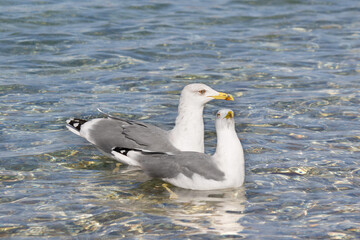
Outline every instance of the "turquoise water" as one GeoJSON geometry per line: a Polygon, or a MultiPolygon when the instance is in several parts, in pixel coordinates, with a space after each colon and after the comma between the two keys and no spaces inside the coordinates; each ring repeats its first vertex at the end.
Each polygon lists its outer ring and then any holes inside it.
{"type": "Polygon", "coordinates": [[[0,4],[0,187],[0,237],[18,239],[117,239],[121,238],[136,239],[211,239],[226,238],[271,239],[360,239],[360,80],[360,2],[356,0],[338,1],[327,0],[217,1],[69,1],[2,0],[0,4]],[[185,85],[194,82],[205,83],[218,90],[234,94],[235,102],[212,102],[205,108],[206,152],[213,153],[216,142],[213,116],[219,108],[230,108],[235,111],[236,129],[245,149],[246,167],[246,183],[242,189],[207,192],[190,191],[170,187],[179,197],[174,199],[161,187],[162,181],[148,179],[141,173],[115,163],[86,142],[65,129],[65,120],[71,117],[93,118],[102,116],[95,108],[102,108],[128,118],[154,123],[167,129],[171,128],[177,113],[178,94],[185,85]]]}

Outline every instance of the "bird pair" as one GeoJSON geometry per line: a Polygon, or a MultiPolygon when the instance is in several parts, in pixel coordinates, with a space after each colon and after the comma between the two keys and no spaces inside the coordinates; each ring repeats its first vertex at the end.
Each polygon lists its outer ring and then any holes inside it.
{"type": "Polygon", "coordinates": [[[215,123],[217,135],[217,145],[215,154],[211,156],[204,153],[204,134],[203,111],[205,104],[214,99],[234,100],[230,94],[223,93],[216,91],[204,84],[191,84],[184,87],[181,93],[175,125],[172,130],[166,131],[151,124],[119,118],[107,114],[107,118],[99,118],[88,121],[80,119],[67,119],[67,128],[74,133],[84,138],[94,145],[106,155],[128,165],[139,166],[145,173],[151,177],[159,178],[178,187],[196,190],[208,190],[238,187],[244,183],[244,156],[242,146],[235,131],[234,112],[228,108],[217,111],[215,123]]]}

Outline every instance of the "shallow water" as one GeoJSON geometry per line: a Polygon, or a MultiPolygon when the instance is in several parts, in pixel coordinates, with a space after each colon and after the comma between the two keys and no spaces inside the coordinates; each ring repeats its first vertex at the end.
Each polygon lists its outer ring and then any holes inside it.
{"type": "Polygon", "coordinates": [[[254,239],[360,239],[360,123],[360,85],[359,81],[360,65],[360,4],[358,0],[338,1],[327,0],[221,1],[69,1],[5,0],[0,2],[0,121],[1,125],[0,160],[0,237],[35,239],[75,238],[84,239],[98,238],[193,239],[243,238],[254,239]],[[95,109],[99,107],[129,118],[154,123],[167,129],[171,128],[177,113],[178,95],[184,84],[202,82],[236,97],[234,102],[212,102],[205,108],[206,140],[207,152],[212,153],[215,147],[214,114],[219,108],[230,108],[235,111],[236,129],[245,149],[246,165],[246,183],[242,189],[207,192],[191,191],[170,187],[179,197],[174,199],[161,187],[162,181],[147,179],[142,173],[117,164],[104,156],[86,142],[65,129],[64,122],[71,117],[94,118],[102,115],[95,109]]]}

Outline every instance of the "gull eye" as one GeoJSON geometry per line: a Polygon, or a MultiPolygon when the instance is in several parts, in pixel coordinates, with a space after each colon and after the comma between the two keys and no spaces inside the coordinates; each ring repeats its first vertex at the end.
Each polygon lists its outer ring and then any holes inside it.
{"type": "Polygon", "coordinates": [[[203,89],[199,91],[199,94],[204,95],[206,92],[207,91],[203,89]]]}
{"type": "Polygon", "coordinates": [[[219,113],[217,113],[217,117],[219,118],[221,114],[219,113]]]}

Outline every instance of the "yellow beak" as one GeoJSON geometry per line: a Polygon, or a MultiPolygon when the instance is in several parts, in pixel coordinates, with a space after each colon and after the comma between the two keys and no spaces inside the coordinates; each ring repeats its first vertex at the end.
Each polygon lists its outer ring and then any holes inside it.
{"type": "Polygon", "coordinates": [[[219,92],[219,94],[215,96],[209,96],[215,99],[221,99],[229,101],[229,100],[234,101],[234,99],[232,95],[230,94],[219,92]]]}
{"type": "Polygon", "coordinates": [[[229,111],[227,115],[224,117],[227,119],[235,117],[234,116],[234,115],[233,111],[229,111]]]}

